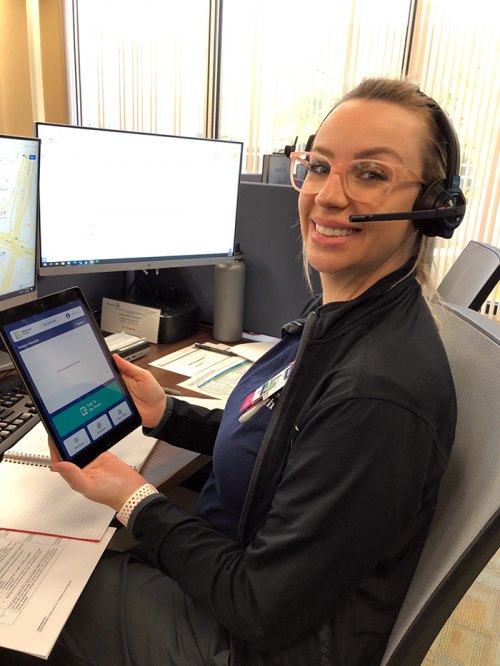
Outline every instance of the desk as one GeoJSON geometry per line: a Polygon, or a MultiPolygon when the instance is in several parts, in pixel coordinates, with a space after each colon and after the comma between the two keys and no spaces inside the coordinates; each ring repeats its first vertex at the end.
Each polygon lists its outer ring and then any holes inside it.
{"type": "MultiPolygon", "coordinates": [[[[210,457],[178,448],[162,441],[158,441],[140,472],[148,481],[162,492],[165,492],[181,483],[195,472],[203,467],[210,461],[210,457]]],[[[163,385],[174,387],[180,382],[184,381],[187,377],[149,365],[147,364],[165,355],[198,342],[204,342],[211,341],[210,329],[201,328],[196,334],[186,339],[166,345],[152,344],[148,354],[134,361],[136,365],[148,369],[158,380],[163,385]]],[[[181,389],[184,395],[203,397],[208,397],[189,390],[181,389]]]]}

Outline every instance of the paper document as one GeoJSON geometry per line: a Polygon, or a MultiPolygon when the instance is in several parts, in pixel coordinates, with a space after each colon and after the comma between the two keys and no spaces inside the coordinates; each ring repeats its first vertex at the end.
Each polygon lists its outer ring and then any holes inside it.
{"type": "MultiPolygon", "coordinates": [[[[115,514],[114,510],[107,506],[91,501],[73,490],[58,473],[51,472],[49,468],[50,460],[45,429],[41,422],[4,455],[4,459],[0,464],[0,529],[11,530],[94,541],[99,541],[115,514]]],[[[156,443],[155,438],[145,437],[139,427],[109,450],[136,469],[140,469],[156,443]]]]}
{"type": "Polygon", "coordinates": [[[70,540],[46,536],[0,531],[0,646],[14,650],[25,652],[47,659],[69,615],[114,532],[114,528],[108,528],[102,539],[96,543],[70,540]]]}
{"type": "Polygon", "coordinates": [[[225,406],[228,397],[242,376],[251,366],[255,362],[277,343],[274,339],[270,341],[251,342],[230,346],[217,343],[204,343],[200,345],[191,345],[151,362],[150,365],[183,375],[190,378],[183,382],[179,386],[215,397],[225,406]]]}
{"type": "Polygon", "coordinates": [[[230,394],[242,376],[251,366],[253,362],[237,357],[226,357],[226,359],[198,374],[179,384],[179,386],[187,388],[191,390],[202,392],[220,399],[227,399],[230,394]]]}
{"type": "Polygon", "coordinates": [[[231,351],[236,353],[242,357],[255,362],[271,349],[277,343],[274,341],[267,341],[265,342],[255,342],[243,343],[230,347],[231,351]]]}
{"type": "Polygon", "coordinates": [[[135,342],[139,342],[142,338],[137,336],[122,332],[117,332],[106,336],[105,341],[108,347],[111,351],[118,349],[123,346],[126,346],[135,342]]]}
{"type": "Polygon", "coordinates": [[[176,396],[176,399],[184,401],[189,403],[193,405],[205,407],[208,409],[224,409],[227,401],[227,397],[207,398],[201,398],[190,396],[181,395],[183,396],[176,396]]]}
{"type": "Polygon", "coordinates": [[[105,337],[105,341],[107,345],[110,352],[113,352],[125,347],[138,343],[146,339],[135,335],[130,335],[126,333],[121,332],[117,332],[112,334],[105,337]]]}
{"type": "Polygon", "coordinates": [[[264,342],[250,342],[231,346],[215,343],[205,343],[201,349],[194,344],[176,351],[151,362],[150,365],[169,371],[190,377],[209,370],[217,368],[221,362],[221,357],[226,358],[225,352],[230,352],[238,357],[254,362],[264,355],[275,344],[274,340],[264,342]],[[209,348],[213,348],[212,352],[209,348]]]}
{"type": "MultiPolygon", "coordinates": [[[[211,351],[204,349],[200,349],[192,345],[190,346],[169,354],[156,360],[151,362],[150,365],[188,377],[192,377],[200,372],[205,371],[215,366],[228,357],[222,355],[216,351],[211,351]]],[[[227,349],[226,345],[222,345],[221,349],[227,349]]]]}

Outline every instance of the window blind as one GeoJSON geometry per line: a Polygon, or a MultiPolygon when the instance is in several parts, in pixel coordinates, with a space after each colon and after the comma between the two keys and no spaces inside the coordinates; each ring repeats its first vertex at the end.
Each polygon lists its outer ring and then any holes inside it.
{"type": "MultiPolygon", "coordinates": [[[[410,77],[441,104],[451,117],[459,135],[462,157],[461,178],[468,205],[465,219],[451,241],[438,241],[435,253],[435,279],[438,284],[470,239],[500,246],[498,153],[499,149],[499,23],[493,19],[486,0],[379,0],[376,4],[369,0],[316,0],[308,4],[298,0],[223,0],[185,0],[181,3],[166,3],[162,0],[145,0],[139,5],[131,0],[73,0],[78,20],[75,36],[80,109],[75,120],[84,125],[197,136],[209,135],[244,142],[243,172],[260,173],[264,154],[279,152],[296,141],[301,149],[337,99],[365,76],[410,77]],[[214,100],[209,93],[214,58],[220,68],[220,97],[214,100]],[[212,40],[214,15],[218,17],[220,42],[212,40]]],[[[500,300],[500,287],[489,297],[493,304],[500,300]]]]}

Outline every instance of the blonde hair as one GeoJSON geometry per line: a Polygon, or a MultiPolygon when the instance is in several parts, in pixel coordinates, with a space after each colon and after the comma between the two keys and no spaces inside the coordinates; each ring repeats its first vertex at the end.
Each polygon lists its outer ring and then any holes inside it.
{"type": "MultiPolygon", "coordinates": [[[[342,104],[353,99],[363,99],[384,101],[401,106],[412,111],[422,119],[424,144],[422,148],[423,160],[423,176],[425,183],[431,183],[444,178],[446,174],[446,155],[440,130],[436,122],[433,111],[433,101],[421,91],[416,84],[406,80],[382,78],[367,78],[341,98],[334,106],[323,121],[324,123],[332,111],[342,104]]],[[[436,243],[435,238],[426,236],[418,232],[415,250],[415,263],[412,271],[422,288],[422,293],[429,303],[436,299],[436,290],[431,277],[431,272],[433,264],[433,253],[436,243]]],[[[307,250],[303,245],[303,256],[304,270],[307,283],[312,291],[311,273],[311,268],[307,260],[307,250]]]]}

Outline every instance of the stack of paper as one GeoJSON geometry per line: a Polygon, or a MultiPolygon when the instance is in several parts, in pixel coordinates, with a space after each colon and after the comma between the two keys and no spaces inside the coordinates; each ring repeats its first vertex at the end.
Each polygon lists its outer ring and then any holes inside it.
{"type": "Polygon", "coordinates": [[[92,542],[4,531],[0,531],[0,646],[24,652],[47,659],[69,615],[114,532],[114,528],[108,528],[100,542],[92,542]]]}
{"type": "Polygon", "coordinates": [[[209,395],[217,399],[220,406],[224,406],[229,395],[245,372],[277,342],[273,341],[244,343],[232,346],[215,343],[197,344],[186,347],[154,361],[150,365],[189,377],[179,386],[209,395]]]}

